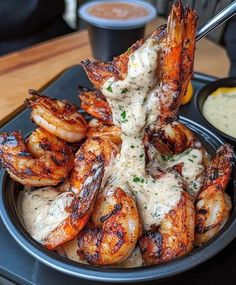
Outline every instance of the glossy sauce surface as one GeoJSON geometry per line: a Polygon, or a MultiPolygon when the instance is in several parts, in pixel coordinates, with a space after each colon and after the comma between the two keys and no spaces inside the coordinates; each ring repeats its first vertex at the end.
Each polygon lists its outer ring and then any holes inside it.
{"type": "Polygon", "coordinates": [[[130,3],[126,3],[115,1],[111,3],[103,3],[97,4],[90,8],[89,8],[87,12],[91,15],[100,18],[108,19],[123,20],[131,19],[136,18],[140,18],[148,15],[148,12],[144,7],[130,3]]]}
{"type": "Polygon", "coordinates": [[[143,141],[144,130],[147,124],[155,122],[158,116],[158,108],[153,108],[154,104],[150,109],[150,101],[155,102],[151,98],[158,88],[156,80],[156,73],[158,68],[157,61],[159,49],[160,48],[155,38],[150,38],[136,51],[130,56],[128,66],[128,72],[125,79],[117,81],[113,78],[108,79],[105,83],[102,90],[108,101],[112,109],[113,118],[114,124],[120,127],[122,132],[122,145],[120,154],[116,159],[113,174],[108,180],[107,185],[113,185],[113,188],[120,187],[135,197],[143,225],[144,230],[148,230],[153,225],[158,226],[166,214],[170,212],[177,204],[180,199],[183,188],[181,178],[173,173],[166,173],[157,180],[153,179],[146,171],[145,152],[143,141]]]}
{"type": "Polygon", "coordinates": [[[202,111],[204,116],[211,124],[224,133],[236,138],[236,88],[221,88],[215,91],[212,95],[208,96],[203,106],[203,110],[202,111]]]}
{"type": "Polygon", "coordinates": [[[74,198],[74,195],[68,192],[61,193],[61,192],[52,187],[45,187],[35,190],[28,191],[26,190],[21,192],[18,198],[18,210],[19,216],[24,226],[31,236],[36,240],[41,243],[42,243],[45,237],[58,226],[59,226],[64,219],[69,216],[70,213],[65,210],[70,207],[72,202],[74,198]]]}

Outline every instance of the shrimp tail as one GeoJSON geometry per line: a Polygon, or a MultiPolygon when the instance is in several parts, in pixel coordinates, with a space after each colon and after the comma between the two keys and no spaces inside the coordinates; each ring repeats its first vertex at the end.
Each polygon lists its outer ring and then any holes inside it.
{"type": "Polygon", "coordinates": [[[93,116],[93,117],[102,121],[106,124],[111,125],[113,124],[112,115],[112,113],[109,105],[105,98],[101,92],[97,90],[93,91],[86,89],[87,88],[78,87],[79,97],[81,101],[81,108],[88,113],[93,116]]]}

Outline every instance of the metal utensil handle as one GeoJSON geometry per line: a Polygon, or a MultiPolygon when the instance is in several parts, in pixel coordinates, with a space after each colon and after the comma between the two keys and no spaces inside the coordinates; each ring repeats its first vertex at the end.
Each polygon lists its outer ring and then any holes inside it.
{"type": "Polygon", "coordinates": [[[236,1],[234,1],[210,20],[202,27],[197,31],[196,39],[197,41],[201,39],[201,38],[205,36],[213,30],[222,24],[236,14],[236,1]]]}

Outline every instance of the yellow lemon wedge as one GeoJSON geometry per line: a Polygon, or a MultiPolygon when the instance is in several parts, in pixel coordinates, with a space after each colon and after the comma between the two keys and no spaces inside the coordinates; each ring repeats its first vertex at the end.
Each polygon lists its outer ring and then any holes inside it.
{"type": "Polygon", "coordinates": [[[236,93],[236,87],[221,87],[217,89],[214,91],[214,92],[209,95],[211,96],[216,96],[220,94],[223,94],[236,93]]]}
{"type": "Polygon", "coordinates": [[[193,87],[191,81],[190,81],[187,88],[185,95],[183,96],[181,101],[181,105],[184,105],[190,102],[192,98],[193,94],[193,87]]]}

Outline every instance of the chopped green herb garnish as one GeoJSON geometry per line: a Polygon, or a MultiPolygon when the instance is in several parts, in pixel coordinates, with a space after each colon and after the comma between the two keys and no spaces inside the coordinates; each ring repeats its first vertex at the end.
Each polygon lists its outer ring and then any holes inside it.
{"type": "Polygon", "coordinates": [[[196,190],[197,187],[197,184],[194,180],[193,185],[193,186],[196,190]]]}
{"type": "Polygon", "coordinates": [[[176,161],[189,153],[192,149],[190,148],[184,151],[184,152],[177,155],[171,155],[173,154],[167,155],[161,155],[162,159],[165,161],[176,161]]]}
{"type": "Polygon", "coordinates": [[[193,160],[191,159],[187,159],[191,162],[193,162],[193,160]]]}
{"type": "Polygon", "coordinates": [[[124,111],[126,110],[122,111],[121,116],[122,120],[120,121],[123,123],[127,122],[126,115],[126,111],[124,111]]]}
{"type": "Polygon", "coordinates": [[[133,177],[133,182],[137,182],[135,183],[139,182],[144,183],[145,181],[145,179],[141,177],[141,178],[135,175],[133,177]]]}
{"type": "Polygon", "coordinates": [[[145,154],[142,154],[138,157],[142,158],[144,155],[145,154]]]}
{"type": "Polygon", "coordinates": [[[160,214],[158,209],[157,207],[153,213],[152,212],[152,217],[157,218],[161,217],[160,216],[160,214]]]}
{"type": "Polygon", "coordinates": [[[140,182],[140,178],[138,176],[134,176],[133,178],[133,182],[140,182]]]}
{"type": "Polygon", "coordinates": [[[125,88],[121,91],[121,94],[124,94],[128,92],[128,90],[129,89],[125,88]]]}
{"type": "Polygon", "coordinates": [[[197,158],[197,156],[196,155],[192,155],[193,158],[197,158]]]}
{"type": "Polygon", "coordinates": [[[133,145],[129,146],[133,149],[136,147],[133,145]]]}
{"type": "Polygon", "coordinates": [[[161,155],[162,159],[165,161],[175,161],[174,158],[174,156],[172,155],[161,155]]]}
{"type": "Polygon", "coordinates": [[[107,87],[107,89],[109,92],[113,92],[111,85],[107,87]]]}

